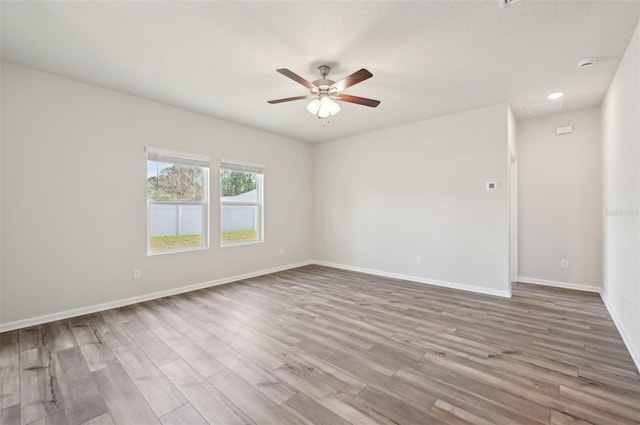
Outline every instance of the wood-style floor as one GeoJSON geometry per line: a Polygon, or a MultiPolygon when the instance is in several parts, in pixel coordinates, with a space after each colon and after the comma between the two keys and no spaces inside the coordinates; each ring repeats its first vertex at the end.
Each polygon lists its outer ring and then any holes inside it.
{"type": "Polygon", "coordinates": [[[293,424],[354,425],[377,424],[640,424],[640,383],[637,370],[598,295],[522,284],[514,285],[513,298],[509,300],[315,266],[309,266],[231,284],[2,334],[0,357],[0,424],[15,424],[293,424]]]}

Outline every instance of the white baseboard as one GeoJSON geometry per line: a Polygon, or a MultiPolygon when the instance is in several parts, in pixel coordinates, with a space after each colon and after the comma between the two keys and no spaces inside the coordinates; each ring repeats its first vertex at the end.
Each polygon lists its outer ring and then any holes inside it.
{"type": "Polygon", "coordinates": [[[249,273],[227,277],[219,279],[151,293],[127,298],[94,305],[59,312],[0,324],[0,332],[4,332],[27,327],[74,317],[120,307],[133,304],[178,294],[246,279],[308,265],[313,263],[311,260],[297,263],[271,268],[249,273]]]}
{"type": "Polygon", "coordinates": [[[400,274],[378,270],[359,267],[316,260],[312,263],[319,265],[363,273],[379,276],[426,284],[454,289],[462,290],[506,298],[511,298],[511,291],[493,289],[472,285],[425,278],[417,276],[400,274]]]}
{"type": "Polygon", "coordinates": [[[533,278],[520,276],[518,278],[518,282],[532,284],[548,286],[582,291],[601,293],[602,288],[597,286],[588,285],[556,281],[533,278]]]}
{"type": "Polygon", "coordinates": [[[607,300],[606,293],[601,292],[601,298],[622,338],[624,343],[632,358],[639,372],[640,372],[640,347],[636,347],[634,346],[630,337],[630,332],[627,331],[619,317],[611,307],[607,300]]]}

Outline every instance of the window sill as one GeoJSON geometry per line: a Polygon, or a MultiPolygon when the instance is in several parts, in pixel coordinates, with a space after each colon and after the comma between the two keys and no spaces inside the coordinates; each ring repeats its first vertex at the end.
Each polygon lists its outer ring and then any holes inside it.
{"type": "Polygon", "coordinates": [[[223,248],[239,246],[250,245],[259,244],[264,243],[264,240],[252,240],[250,241],[241,241],[237,242],[221,243],[220,247],[223,248]]]}
{"type": "Polygon", "coordinates": [[[209,247],[207,246],[200,246],[198,247],[191,247],[189,248],[179,249],[163,250],[147,251],[147,256],[153,256],[169,254],[180,253],[195,251],[199,251],[209,249],[209,247]]]}

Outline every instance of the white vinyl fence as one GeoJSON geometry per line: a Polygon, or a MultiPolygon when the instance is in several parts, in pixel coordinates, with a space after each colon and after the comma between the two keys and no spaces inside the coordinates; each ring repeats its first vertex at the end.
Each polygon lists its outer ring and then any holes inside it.
{"type": "Polygon", "coordinates": [[[253,206],[238,206],[226,205],[222,207],[222,212],[224,219],[222,222],[222,232],[242,230],[253,229],[257,229],[257,207],[253,206]]]}
{"type": "Polygon", "coordinates": [[[154,204],[150,206],[150,236],[167,236],[197,234],[202,233],[203,207],[200,205],[162,205],[154,204]]]}
{"type": "MultiPolygon", "coordinates": [[[[177,204],[163,205],[154,204],[150,206],[150,236],[168,236],[198,234],[202,232],[202,225],[204,217],[203,208],[201,205],[175,205],[177,204]]],[[[257,228],[257,220],[258,208],[254,206],[248,206],[226,205],[222,207],[222,213],[224,217],[222,228],[222,232],[231,231],[253,229],[257,228]]]]}

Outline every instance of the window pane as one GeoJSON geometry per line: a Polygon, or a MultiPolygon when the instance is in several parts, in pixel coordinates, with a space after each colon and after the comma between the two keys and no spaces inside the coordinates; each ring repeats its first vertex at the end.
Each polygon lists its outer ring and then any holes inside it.
{"type": "Polygon", "coordinates": [[[147,162],[147,195],[149,199],[156,201],[179,201],[202,202],[205,194],[204,187],[204,173],[203,168],[191,165],[175,164],[149,160],[147,162]]]}
{"type": "Polygon", "coordinates": [[[162,250],[175,249],[204,246],[203,223],[203,217],[204,205],[183,204],[173,205],[152,204],[150,207],[150,240],[149,242],[151,250],[162,250]]]}
{"type": "Polygon", "coordinates": [[[221,170],[221,199],[224,203],[225,201],[238,202],[258,202],[257,187],[257,177],[255,173],[222,169],[221,170]]]}
{"type": "Polygon", "coordinates": [[[222,216],[221,243],[230,243],[248,241],[255,241],[259,239],[258,223],[259,221],[259,206],[253,206],[221,205],[222,216]]]}
{"type": "Polygon", "coordinates": [[[159,148],[147,147],[146,175],[147,195],[147,235],[148,255],[205,248],[209,246],[208,216],[209,212],[209,158],[203,155],[170,151],[159,148]]]}

